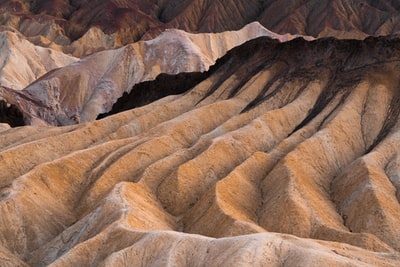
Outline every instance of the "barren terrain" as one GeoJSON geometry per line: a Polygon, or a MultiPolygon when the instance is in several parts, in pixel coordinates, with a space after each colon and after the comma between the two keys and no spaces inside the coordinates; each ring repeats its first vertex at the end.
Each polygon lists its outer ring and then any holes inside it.
{"type": "Polygon", "coordinates": [[[400,266],[400,75],[400,39],[396,34],[398,1],[228,1],[72,1],[0,1],[0,52],[0,266],[400,266]],[[325,20],[315,20],[316,13],[325,20]]]}

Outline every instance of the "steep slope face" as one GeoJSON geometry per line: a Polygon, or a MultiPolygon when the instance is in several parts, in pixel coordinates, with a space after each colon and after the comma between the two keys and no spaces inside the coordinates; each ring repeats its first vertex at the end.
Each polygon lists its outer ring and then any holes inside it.
{"type": "Polygon", "coordinates": [[[267,0],[265,9],[258,19],[262,24],[277,32],[285,32],[305,34],[322,37],[331,36],[346,38],[364,38],[369,35],[387,35],[399,31],[400,27],[399,21],[400,1],[368,0],[355,0],[349,1],[345,0],[333,1],[324,0],[322,1],[313,0],[305,1],[287,1],[267,0]]]}
{"type": "Polygon", "coordinates": [[[175,74],[183,72],[204,72],[230,49],[251,39],[261,36],[269,36],[280,41],[287,41],[297,36],[275,34],[267,30],[258,23],[252,23],[238,31],[227,32],[216,34],[191,34],[178,30],[168,30],[155,39],[144,42],[134,43],[118,49],[99,52],[67,66],[48,73],[33,83],[22,91],[17,91],[4,87],[0,89],[0,94],[10,104],[15,105],[18,110],[23,113],[27,124],[38,124],[65,125],[93,120],[101,113],[109,112],[116,101],[125,92],[129,93],[134,85],[140,82],[154,80],[160,73],[175,74]]]}
{"type": "Polygon", "coordinates": [[[226,29],[234,29],[252,21],[256,20],[266,27],[278,33],[287,33],[307,35],[322,37],[333,36],[341,38],[358,38],[362,39],[370,35],[387,35],[399,31],[400,27],[399,21],[400,1],[385,1],[355,0],[351,1],[345,0],[336,1],[322,0],[294,1],[290,0],[284,1],[279,0],[253,1],[233,0],[227,4],[226,1],[186,1],[186,5],[181,5],[181,9],[172,5],[166,6],[160,16],[163,21],[169,22],[159,27],[171,26],[192,31],[222,31],[226,29]]]}
{"type": "Polygon", "coordinates": [[[16,33],[8,31],[1,31],[0,34],[0,84],[4,86],[19,90],[21,90],[44,74],[54,69],[68,65],[78,60],[78,58],[75,58],[54,50],[33,45],[22,36],[16,33]]]}
{"type": "Polygon", "coordinates": [[[10,26],[28,36],[33,43],[38,45],[59,47],[63,51],[79,57],[101,50],[114,47],[119,47],[142,39],[151,39],[157,36],[167,28],[177,28],[190,32],[220,32],[230,30],[236,30],[253,21],[259,21],[267,28],[275,32],[307,35],[323,37],[332,36],[344,38],[364,38],[368,35],[385,35],[396,33],[400,28],[400,18],[398,14],[400,9],[400,1],[370,0],[346,0],[334,1],[304,0],[288,1],[268,0],[264,1],[254,0],[195,0],[175,1],[155,0],[150,1],[136,0],[119,0],[73,1],[59,0],[31,1],[13,0],[15,1],[0,1],[0,24],[10,26]]]}
{"type": "MultiPolygon", "coordinates": [[[[133,262],[151,266],[168,265],[184,266],[204,263],[211,266],[239,264],[245,266],[320,265],[351,266],[398,266],[400,262],[399,150],[399,125],[400,80],[398,75],[400,52],[399,40],[392,38],[369,38],[364,41],[325,39],[309,42],[299,39],[283,43],[263,37],[248,42],[232,50],[207,72],[195,86],[190,85],[180,94],[172,94],[151,103],[92,122],[62,127],[29,126],[2,130],[0,137],[0,187],[2,218],[0,222],[0,243],[11,260],[21,260],[33,266],[69,266],[74,265],[127,266],[133,262]]],[[[186,74],[189,80],[199,74],[186,74]]]]}

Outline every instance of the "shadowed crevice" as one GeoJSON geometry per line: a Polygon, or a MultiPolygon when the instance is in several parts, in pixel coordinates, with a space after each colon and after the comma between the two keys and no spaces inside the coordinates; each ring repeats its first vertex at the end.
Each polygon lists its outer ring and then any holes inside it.
{"type": "Polygon", "coordinates": [[[285,83],[285,81],[280,81],[279,80],[287,74],[288,68],[286,68],[282,71],[277,75],[276,75],[268,82],[266,84],[261,91],[254,100],[249,103],[243,110],[241,113],[244,113],[249,111],[257,106],[263,102],[269,99],[275,95],[281,90],[285,83]],[[274,84],[275,83],[279,81],[280,82],[279,83],[275,89],[271,92],[269,94],[265,95],[274,84]]]}
{"type": "Polygon", "coordinates": [[[21,111],[14,105],[9,104],[2,100],[0,100],[0,123],[6,123],[10,125],[12,127],[24,126],[25,125],[23,115],[21,111]]]}
{"type": "Polygon", "coordinates": [[[385,120],[381,129],[375,140],[367,150],[366,152],[368,153],[372,151],[391,131],[397,122],[399,118],[400,112],[400,86],[399,84],[398,88],[389,105],[385,120]]]}
{"type": "Polygon", "coordinates": [[[197,72],[195,73],[181,73],[176,75],[160,74],[154,81],[148,81],[137,84],[133,87],[130,93],[124,93],[117,101],[109,112],[100,114],[98,115],[97,119],[99,119],[124,111],[145,105],[169,95],[174,95],[183,93],[189,90],[208,77],[208,73],[203,73],[197,72]]]}

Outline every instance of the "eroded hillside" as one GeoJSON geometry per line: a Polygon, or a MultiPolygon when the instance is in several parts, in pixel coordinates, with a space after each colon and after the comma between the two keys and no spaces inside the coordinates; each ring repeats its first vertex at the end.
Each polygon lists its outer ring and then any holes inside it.
{"type": "MultiPolygon", "coordinates": [[[[100,120],[64,127],[28,126],[3,130],[0,134],[0,161],[1,201],[0,240],[3,254],[11,266],[24,263],[34,266],[127,266],[131,265],[228,266],[334,265],[339,266],[398,266],[400,262],[400,204],[399,82],[399,39],[387,37],[369,38],[364,41],[351,40],[321,39],[310,42],[300,38],[284,43],[261,36],[231,50],[204,74],[189,73],[175,79],[191,80],[194,76],[197,81],[163,97],[157,97],[157,87],[150,82],[140,90],[153,90],[153,99],[139,107],[129,106],[128,93],[114,105],[113,114],[100,120]]],[[[172,76],[153,81],[166,88],[174,85],[172,76]]]]}
{"type": "Polygon", "coordinates": [[[202,0],[197,1],[133,0],[79,1],[53,0],[33,1],[0,1],[0,266],[400,266],[400,76],[399,1],[354,0],[350,1],[202,0]]]}

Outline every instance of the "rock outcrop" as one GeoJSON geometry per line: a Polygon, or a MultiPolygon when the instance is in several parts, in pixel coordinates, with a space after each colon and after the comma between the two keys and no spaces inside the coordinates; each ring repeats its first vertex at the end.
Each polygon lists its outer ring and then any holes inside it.
{"type": "Polygon", "coordinates": [[[0,84],[4,86],[18,90],[21,90],[40,77],[50,71],[70,64],[78,60],[78,59],[55,50],[34,45],[25,39],[25,37],[17,33],[5,30],[0,32],[0,84]]]}
{"type": "MultiPolygon", "coordinates": [[[[165,265],[186,266],[196,265],[219,266],[230,265],[253,266],[319,266],[324,265],[347,266],[398,266],[400,262],[399,150],[399,123],[400,79],[398,75],[400,51],[398,39],[386,37],[368,38],[364,41],[351,40],[321,39],[310,42],[300,38],[284,43],[261,36],[231,50],[204,74],[192,73],[159,77],[144,88],[157,89],[152,83],[174,88],[174,84],[162,81],[198,80],[164,97],[157,97],[139,107],[129,107],[123,96],[114,106],[113,115],[95,121],[60,127],[45,126],[5,127],[0,133],[0,206],[2,213],[0,224],[0,243],[8,261],[17,264],[22,261],[30,266],[125,266],[134,265],[161,266],[165,265]],[[127,110],[119,113],[121,105],[127,110]]],[[[123,72],[126,65],[121,64],[118,72],[123,72]]],[[[55,71],[45,76],[43,80],[54,75],[55,71]]],[[[126,48],[112,52],[124,53],[126,48]]],[[[68,80],[69,73],[59,81],[68,80]]],[[[99,56],[95,54],[87,62],[99,56]]]]}

